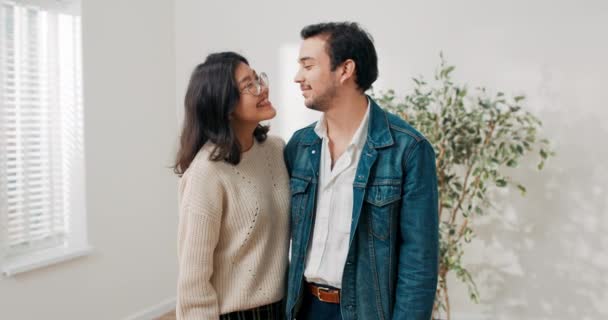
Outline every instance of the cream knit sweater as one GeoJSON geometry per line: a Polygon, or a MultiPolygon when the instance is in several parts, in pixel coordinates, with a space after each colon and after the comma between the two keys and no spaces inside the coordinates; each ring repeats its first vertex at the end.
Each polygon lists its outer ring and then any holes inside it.
{"type": "Polygon", "coordinates": [[[284,298],[285,286],[285,274],[288,262],[289,234],[288,214],[290,197],[289,190],[289,179],[283,159],[284,142],[280,138],[269,136],[265,142],[260,143],[255,141],[253,147],[242,155],[241,162],[235,166],[223,161],[216,162],[208,160],[212,145],[206,143],[179,181],[179,200],[178,252],[179,268],[176,314],[179,320],[219,319],[219,315],[239,310],[245,310],[276,302],[284,298]]]}

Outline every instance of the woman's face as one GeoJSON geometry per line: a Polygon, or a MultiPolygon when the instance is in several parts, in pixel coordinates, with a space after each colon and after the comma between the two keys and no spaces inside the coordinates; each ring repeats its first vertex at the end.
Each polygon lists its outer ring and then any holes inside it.
{"type": "Polygon", "coordinates": [[[235,72],[235,77],[240,95],[240,99],[235,109],[232,114],[232,121],[236,124],[257,124],[261,121],[272,119],[276,115],[276,111],[268,99],[269,91],[267,83],[262,83],[258,74],[245,63],[240,63],[235,72]],[[257,93],[257,84],[261,85],[261,90],[257,93]]]}

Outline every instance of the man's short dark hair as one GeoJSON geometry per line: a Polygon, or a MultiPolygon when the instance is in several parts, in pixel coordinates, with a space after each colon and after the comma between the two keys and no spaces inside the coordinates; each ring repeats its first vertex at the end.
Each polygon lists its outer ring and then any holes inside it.
{"type": "Polygon", "coordinates": [[[378,76],[377,56],[371,35],[360,27],[357,23],[351,22],[329,22],[310,25],[305,27],[300,32],[302,40],[317,36],[325,37],[326,43],[326,49],[331,61],[331,70],[333,71],[341,64],[348,59],[352,59],[355,63],[356,67],[356,82],[358,86],[363,92],[369,89],[378,76]]]}

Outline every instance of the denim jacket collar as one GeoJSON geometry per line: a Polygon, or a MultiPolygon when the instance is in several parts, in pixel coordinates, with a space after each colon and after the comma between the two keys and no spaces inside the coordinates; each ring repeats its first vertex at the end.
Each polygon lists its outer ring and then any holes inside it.
{"type": "MultiPolygon", "coordinates": [[[[375,101],[368,96],[370,102],[369,126],[368,124],[367,142],[373,149],[382,148],[390,146],[394,144],[394,140],[390,131],[390,125],[385,112],[381,108],[375,101]]],[[[316,134],[314,130],[307,130],[300,143],[306,145],[313,145],[322,142],[321,138],[316,134]]],[[[312,129],[317,124],[315,123],[310,126],[312,129]]]]}

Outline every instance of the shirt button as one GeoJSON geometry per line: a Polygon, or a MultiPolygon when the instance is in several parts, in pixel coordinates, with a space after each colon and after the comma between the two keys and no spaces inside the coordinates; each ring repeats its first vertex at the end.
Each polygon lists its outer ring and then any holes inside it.
{"type": "Polygon", "coordinates": [[[314,154],[316,153],[316,150],[312,150],[311,153],[314,154]]]}

